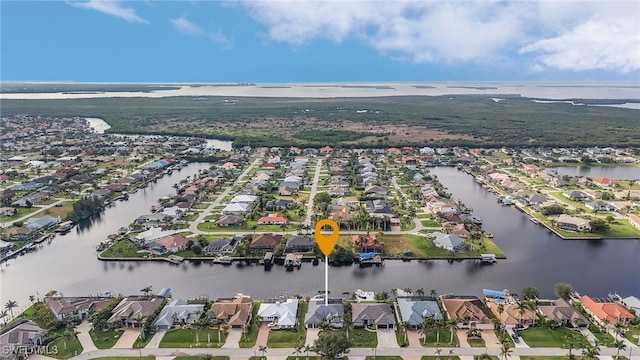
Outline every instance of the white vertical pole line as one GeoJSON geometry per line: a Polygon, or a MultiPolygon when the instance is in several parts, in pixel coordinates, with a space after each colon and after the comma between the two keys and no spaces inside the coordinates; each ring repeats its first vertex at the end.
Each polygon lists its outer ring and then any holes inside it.
{"type": "Polygon", "coordinates": [[[328,258],[325,254],[325,306],[329,305],[328,304],[328,258]]]}

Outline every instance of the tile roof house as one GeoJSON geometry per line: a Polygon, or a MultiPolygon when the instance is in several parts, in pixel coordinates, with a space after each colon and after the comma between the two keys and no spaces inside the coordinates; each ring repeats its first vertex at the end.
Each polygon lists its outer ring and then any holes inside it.
{"type": "Polygon", "coordinates": [[[572,216],[565,214],[560,214],[556,219],[556,226],[563,230],[571,231],[575,231],[590,230],[591,228],[588,220],[581,218],[572,216]]]}
{"type": "Polygon", "coordinates": [[[274,249],[278,245],[282,242],[283,236],[278,234],[272,234],[260,234],[255,237],[250,245],[250,249],[260,251],[269,251],[274,249]]]}
{"type": "Polygon", "coordinates": [[[263,321],[274,322],[281,328],[291,328],[295,327],[297,323],[298,299],[288,299],[284,302],[266,303],[261,304],[258,311],[258,315],[263,321]]]}
{"type": "Polygon", "coordinates": [[[610,302],[596,302],[591,297],[584,295],[578,299],[587,311],[597,319],[602,322],[608,322],[612,324],[620,322],[627,325],[635,316],[621,304],[610,302]]]}
{"type": "Polygon", "coordinates": [[[606,177],[599,177],[597,178],[592,179],[592,180],[593,183],[602,187],[611,187],[614,185],[614,181],[606,177]]]}
{"type": "Polygon", "coordinates": [[[587,320],[578,310],[563,299],[561,298],[553,301],[551,305],[539,305],[537,309],[541,313],[548,319],[554,321],[558,324],[564,326],[579,326],[581,327],[588,326],[589,322],[587,320]]]}
{"type": "Polygon", "coordinates": [[[169,330],[175,323],[184,324],[192,324],[197,321],[204,311],[204,304],[188,304],[186,300],[176,299],[165,306],[158,315],[157,319],[154,324],[157,330],[169,330]]]}
{"type": "Polygon", "coordinates": [[[535,313],[530,309],[524,306],[524,304],[521,310],[516,304],[510,304],[502,303],[502,312],[499,311],[499,304],[493,301],[489,301],[489,307],[495,316],[504,325],[525,325],[530,326],[537,323],[538,319],[535,313]]]}
{"type": "Polygon", "coordinates": [[[484,305],[482,301],[475,297],[466,297],[462,298],[448,298],[442,299],[442,304],[450,319],[458,319],[458,327],[465,328],[494,329],[491,321],[491,317],[484,305]]]}
{"type": "Polygon", "coordinates": [[[111,317],[107,320],[107,324],[114,326],[118,326],[120,325],[133,328],[142,325],[136,319],[139,317],[146,318],[153,314],[162,304],[164,299],[162,297],[150,296],[130,296],[123,299],[111,312],[111,317]]]}
{"type": "Polygon", "coordinates": [[[240,327],[244,328],[251,319],[253,304],[252,298],[247,296],[238,296],[232,299],[219,300],[212,305],[211,310],[214,316],[218,319],[223,321],[232,327],[240,327]]]}
{"type": "Polygon", "coordinates": [[[430,300],[415,300],[411,298],[402,297],[397,299],[398,307],[400,311],[402,322],[407,322],[410,328],[419,328],[425,318],[433,317],[436,320],[442,320],[443,316],[436,301],[430,300]]]}
{"type": "Polygon", "coordinates": [[[165,252],[170,252],[174,253],[179,251],[184,250],[189,240],[183,236],[178,234],[172,234],[174,235],[169,235],[159,238],[148,246],[158,252],[164,253],[165,252]]]}
{"type": "Polygon", "coordinates": [[[97,308],[104,308],[114,300],[112,298],[90,297],[53,297],[51,298],[45,298],[44,303],[52,312],[58,321],[64,321],[66,317],[70,317],[73,321],[80,321],[86,318],[89,313],[97,308]]]}
{"type": "Polygon", "coordinates": [[[4,360],[6,359],[13,358],[13,348],[20,354],[24,354],[24,358],[27,358],[29,354],[33,352],[36,346],[44,344],[47,330],[41,328],[33,321],[22,319],[0,330],[0,349],[3,349],[0,353],[0,359],[4,360]]]}
{"type": "Polygon", "coordinates": [[[370,304],[360,303],[352,304],[352,322],[354,327],[364,327],[373,326],[377,328],[393,329],[395,324],[395,318],[389,304],[383,303],[370,304]]]}
{"type": "Polygon", "coordinates": [[[289,220],[287,218],[284,214],[280,213],[271,213],[266,216],[259,218],[258,223],[259,224],[287,224],[289,220]]]}
{"type": "Polygon", "coordinates": [[[326,306],[323,298],[313,298],[309,300],[309,305],[308,310],[305,316],[304,324],[306,328],[315,328],[319,327],[320,323],[325,322],[329,323],[333,328],[340,328],[343,326],[344,306],[341,300],[333,301],[330,298],[326,306]]]}
{"type": "Polygon", "coordinates": [[[215,223],[218,226],[224,227],[233,226],[240,226],[244,221],[244,217],[241,215],[227,214],[229,215],[224,215],[218,219],[215,223]]]}

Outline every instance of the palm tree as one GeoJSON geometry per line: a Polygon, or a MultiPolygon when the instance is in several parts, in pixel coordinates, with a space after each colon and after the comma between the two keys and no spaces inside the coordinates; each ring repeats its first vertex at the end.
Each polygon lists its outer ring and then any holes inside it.
{"type": "Polygon", "coordinates": [[[449,328],[450,332],[450,344],[453,344],[453,337],[455,332],[456,326],[457,328],[458,320],[456,319],[449,319],[446,323],[449,328]]]}
{"type": "Polygon", "coordinates": [[[433,325],[434,321],[433,317],[427,317],[423,319],[419,332],[424,338],[423,342],[426,344],[427,340],[427,335],[431,329],[433,325]]]}
{"type": "Polygon", "coordinates": [[[152,285],[150,285],[145,287],[140,290],[145,296],[149,296],[149,295],[152,291],[152,285]]]}
{"type": "Polygon", "coordinates": [[[442,349],[438,348],[435,349],[437,350],[433,353],[436,355],[436,360],[440,360],[440,355],[442,351],[442,349]]]}
{"type": "Polygon", "coordinates": [[[437,336],[436,339],[436,344],[440,345],[439,344],[440,335],[440,331],[443,327],[443,320],[435,320],[434,323],[434,327],[436,331],[437,336]]]}
{"type": "Polygon", "coordinates": [[[29,301],[33,304],[35,300],[35,296],[33,295],[29,295],[29,301]]]}
{"type": "Polygon", "coordinates": [[[600,354],[600,350],[598,346],[589,346],[584,349],[583,350],[582,354],[583,358],[586,358],[592,360],[598,360],[598,355],[600,354]]]}
{"type": "Polygon", "coordinates": [[[623,340],[615,340],[613,344],[613,347],[617,349],[616,358],[617,359],[619,359],[619,355],[620,351],[625,349],[626,347],[626,345],[623,340]]]}
{"type": "Polygon", "coordinates": [[[13,309],[14,308],[18,307],[18,305],[17,301],[12,300],[8,300],[4,307],[5,309],[9,310],[12,319],[14,318],[13,309]]]}
{"type": "Polygon", "coordinates": [[[421,296],[422,296],[426,293],[425,292],[423,288],[420,288],[416,290],[416,295],[421,296]]]}
{"type": "Polygon", "coordinates": [[[507,358],[511,356],[512,353],[511,344],[509,341],[504,341],[501,343],[501,347],[500,356],[504,359],[502,360],[507,360],[507,358]]]}
{"type": "Polygon", "coordinates": [[[410,288],[406,288],[405,287],[404,292],[408,294],[406,295],[411,295],[413,294],[413,290],[410,288]]]}
{"type": "Polygon", "coordinates": [[[311,351],[313,351],[313,347],[309,345],[305,345],[303,349],[303,350],[305,353],[306,360],[308,360],[308,353],[311,351]]]}
{"type": "Polygon", "coordinates": [[[407,333],[409,325],[409,322],[405,321],[404,321],[400,323],[401,328],[403,333],[404,333],[404,342],[407,343],[407,333]]]}
{"type": "Polygon", "coordinates": [[[140,335],[139,335],[142,341],[143,339],[143,342],[145,338],[144,325],[145,317],[140,314],[138,314],[135,319],[135,321],[139,324],[140,330],[140,335]]]}
{"type": "Polygon", "coordinates": [[[296,360],[299,360],[299,356],[302,352],[303,351],[303,347],[299,345],[297,346],[296,346],[293,353],[291,354],[296,355],[296,360]]]}
{"type": "MultiPolygon", "coordinates": [[[[9,315],[7,310],[4,310],[0,311],[0,319],[5,319],[9,315]]],[[[3,321],[3,326],[6,326],[6,321],[7,320],[3,321]]]]}
{"type": "Polygon", "coordinates": [[[434,298],[438,297],[437,296],[437,291],[435,289],[431,289],[430,292],[430,296],[434,298]]]}
{"type": "Polygon", "coordinates": [[[615,325],[614,324],[616,334],[615,339],[616,341],[618,338],[618,336],[621,331],[624,327],[624,325],[623,323],[618,321],[615,325]]]}
{"type": "Polygon", "coordinates": [[[258,352],[259,350],[262,354],[262,357],[266,359],[265,354],[267,351],[267,346],[263,345],[260,345],[258,349],[258,352]]]}
{"type": "Polygon", "coordinates": [[[516,303],[516,308],[518,311],[519,315],[518,322],[521,327],[522,325],[522,318],[526,311],[527,305],[526,303],[520,300],[517,300],[516,303]]]}

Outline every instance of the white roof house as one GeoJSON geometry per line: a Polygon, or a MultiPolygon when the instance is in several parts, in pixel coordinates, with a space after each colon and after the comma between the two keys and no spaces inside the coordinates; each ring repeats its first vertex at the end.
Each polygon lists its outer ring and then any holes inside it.
{"type": "Polygon", "coordinates": [[[297,321],[298,299],[287,299],[285,302],[263,303],[259,306],[258,315],[265,321],[276,322],[280,328],[291,328],[295,327],[297,321]]]}
{"type": "Polygon", "coordinates": [[[640,299],[634,296],[628,296],[630,297],[623,298],[621,301],[623,305],[629,309],[631,309],[638,313],[640,312],[640,299]]]}
{"type": "Polygon", "coordinates": [[[164,307],[160,313],[154,325],[155,325],[157,330],[165,330],[171,328],[174,323],[187,324],[191,324],[198,320],[198,318],[204,313],[204,304],[188,304],[186,300],[176,299],[164,307]]]}
{"type": "Polygon", "coordinates": [[[153,227],[146,231],[140,233],[136,235],[134,239],[140,243],[145,244],[152,242],[157,239],[161,238],[165,236],[172,235],[174,231],[163,230],[158,227],[153,227]]]}
{"type": "Polygon", "coordinates": [[[466,248],[466,244],[464,243],[464,239],[454,235],[446,234],[439,232],[434,232],[430,234],[435,237],[433,242],[435,246],[446,249],[452,251],[456,251],[461,252],[466,248]]]}
{"type": "Polygon", "coordinates": [[[235,196],[230,202],[231,203],[253,203],[257,201],[258,200],[258,196],[250,195],[237,195],[239,196],[235,196]]]}
{"type": "Polygon", "coordinates": [[[222,210],[223,213],[228,214],[242,214],[248,212],[253,208],[250,203],[244,203],[240,202],[238,203],[232,203],[225,206],[222,210]]]}

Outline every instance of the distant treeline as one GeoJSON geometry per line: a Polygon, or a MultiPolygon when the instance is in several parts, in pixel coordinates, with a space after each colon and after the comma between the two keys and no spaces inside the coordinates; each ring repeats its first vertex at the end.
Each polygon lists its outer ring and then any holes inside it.
{"type": "MultiPolygon", "coordinates": [[[[146,134],[187,135],[234,141],[234,146],[289,146],[318,147],[328,145],[345,147],[434,146],[556,146],[564,147],[611,146],[625,146],[640,147],[640,114],[638,110],[596,106],[577,106],[565,103],[535,103],[528,99],[515,96],[499,96],[506,99],[497,103],[488,97],[497,95],[453,95],[430,97],[411,96],[395,97],[316,99],[220,97],[119,98],[48,100],[2,100],[2,116],[25,114],[49,116],[76,116],[101,118],[111,125],[110,132],[146,134]],[[365,123],[365,129],[372,129],[380,125],[402,125],[417,133],[434,128],[448,133],[472,136],[473,140],[461,139],[393,142],[392,137],[364,130],[360,132],[339,129],[342,121],[365,123]],[[268,123],[274,119],[279,120],[278,128],[251,126],[257,123],[268,123]],[[329,129],[327,124],[335,124],[338,129],[329,129]]],[[[577,102],[601,103],[605,100],[587,100],[573,99],[577,102]]]]}

